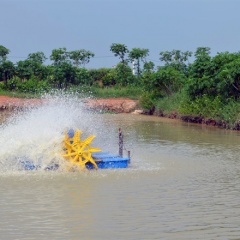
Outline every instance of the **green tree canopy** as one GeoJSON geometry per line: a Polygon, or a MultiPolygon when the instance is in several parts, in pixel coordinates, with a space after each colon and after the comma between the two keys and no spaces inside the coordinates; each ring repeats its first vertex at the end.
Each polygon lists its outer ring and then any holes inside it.
{"type": "Polygon", "coordinates": [[[126,62],[125,57],[125,56],[129,51],[126,45],[118,43],[113,43],[110,47],[110,52],[111,50],[114,54],[114,56],[116,56],[120,58],[121,62],[121,63],[125,63],[126,62]]]}
{"type": "Polygon", "coordinates": [[[149,52],[149,50],[147,49],[133,48],[129,53],[129,58],[132,62],[136,60],[137,72],[137,76],[139,77],[141,73],[140,64],[141,60],[144,64],[145,60],[145,58],[148,56],[149,52]]]}
{"type": "Polygon", "coordinates": [[[185,74],[186,74],[187,70],[187,64],[189,57],[193,56],[192,55],[192,52],[188,51],[183,52],[179,50],[173,50],[171,51],[164,51],[160,52],[160,60],[164,62],[165,62],[165,66],[169,66],[185,74]]]}
{"type": "Polygon", "coordinates": [[[46,57],[43,52],[37,52],[35,53],[31,53],[29,54],[27,59],[37,63],[43,64],[47,58],[46,57]]]}
{"type": "Polygon", "coordinates": [[[8,80],[12,78],[13,77],[15,72],[15,68],[14,64],[10,61],[4,61],[0,66],[0,78],[4,80],[4,83],[7,88],[8,84],[8,80]]]}
{"type": "Polygon", "coordinates": [[[175,69],[170,67],[167,68],[161,69],[160,69],[155,73],[151,74],[151,77],[149,82],[146,78],[145,81],[145,89],[147,89],[155,95],[160,96],[169,96],[178,91],[182,88],[184,80],[184,75],[175,69]]]}
{"type": "Polygon", "coordinates": [[[79,67],[81,65],[85,66],[85,64],[89,63],[90,59],[90,58],[95,56],[94,53],[91,52],[83,49],[79,49],[81,50],[77,50],[69,52],[69,57],[73,62],[73,64],[77,67],[79,67]]]}
{"type": "Polygon", "coordinates": [[[54,63],[54,65],[59,65],[63,63],[64,62],[68,61],[69,54],[68,53],[66,49],[67,48],[60,48],[58,49],[53,49],[50,58],[54,63]]]}
{"type": "Polygon", "coordinates": [[[135,84],[136,82],[133,74],[132,73],[132,69],[127,65],[122,63],[118,63],[116,67],[115,67],[113,72],[114,76],[115,83],[120,86],[126,86],[130,84],[135,84]]]}
{"type": "Polygon", "coordinates": [[[195,60],[191,66],[190,69],[190,73],[191,77],[197,78],[201,78],[205,75],[209,75],[211,72],[211,63],[210,48],[208,47],[198,47],[195,53],[194,52],[195,60]]]}
{"type": "Polygon", "coordinates": [[[10,52],[10,50],[5,47],[1,45],[0,46],[0,63],[4,62],[5,60],[6,62],[7,56],[10,52]]]}
{"type": "Polygon", "coordinates": [[[20,79],[24,80],[25,79],[31,79],[29,78],[33,75],[32,62],[31,60],[25,60],[17,62],[16,73],[17,71],[17,76],[21,78],[20,79]]]}

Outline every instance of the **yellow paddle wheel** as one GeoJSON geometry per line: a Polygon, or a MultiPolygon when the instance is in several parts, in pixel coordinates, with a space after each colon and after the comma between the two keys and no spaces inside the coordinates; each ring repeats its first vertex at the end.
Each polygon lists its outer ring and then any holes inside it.
{"type": "Polygon", "coordinates": [[[95,161],[92,157],[92,153],[96,152],[100,152],[103,151],[99,148],[91,147],[90,145],[95,136],[93,135],[90,136],[84,140],[81,140],[81,135],[82,131],[80,130],[75,130],[71,129],[67,132],[65,132],[64,143],[64,152],[63,157],[67,159],[71,164],[70,169],[76,166],[80,168],[82,170],[86,169],[86,164],[91,162],[96,170],[98,167],[95,161]]]}

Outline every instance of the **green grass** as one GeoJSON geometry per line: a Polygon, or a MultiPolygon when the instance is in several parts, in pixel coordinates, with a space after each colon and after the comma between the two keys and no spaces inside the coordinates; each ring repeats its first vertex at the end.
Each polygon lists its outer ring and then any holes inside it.
{"type": "Polygon", "coordinates": [[[91,86],[93,87],[85,86],[82,86],[78,87],[73,87],[67,91],[72,92],[76,92],[87,96],[99,98],[121,98],[119,97],[134,99],[139,99],[141,94],[141,89],[138,87],[131,87],[133,86],[119,88],[109,87],[108,87],[103,88],[91,86]]]}
{"type": "Polygon", "coordinates": [[[20,98],[36,98],[40,97],[40,94],[23,93],[22,92],[12,91],[0,89],[0,95],[3,96],[15,97],[20,98]]]}
{"type": "MultiPolygon", "coordinates": [[[[60,91],[65,93],[78,94],[82,96],[80,97],[86,97],[107,98],[121,98],[119,97],[134,99],[138,99],[140,98],[141,90],[139,87],[134,87],[130,86],[130,87],[115,88],[111,87],[107,88],[92,87],[88,86],[74,86],[66,90],[57,90],[56,88],[56,92],[60,91]]],[[[0,88],[0,95],[9,96],[9,97],[30,98],[37,98],[41,96],[43,94],[23,93],[24,92],[5,90],[0,88]]],[[[52,92],[55,92],[54,88],[52,92]]]]}
{"type": "Polygon", "coordinates": [[[167,113],[174,111],[179,111],[180,104],[181,100],[183,97],[183,93],[179,92],[167,97],[158,99],[156,102],[156,108],[157,110],[161,110],[167,113]]]}

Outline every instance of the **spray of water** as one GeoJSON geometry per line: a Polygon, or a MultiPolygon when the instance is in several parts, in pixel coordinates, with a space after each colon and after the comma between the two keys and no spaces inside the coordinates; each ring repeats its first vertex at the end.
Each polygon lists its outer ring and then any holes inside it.
{"type": "MultiPolygon", "coordinates": [[[[12,117],[0,127],[1,136],[0,137],[0,171],[18,170],[19,166],[19,162],[22,160],[31,160],[36,165],[40,164],[44,168],[53,162],[61,164],[64,160],[61,155],[62,153],[62,143],[64,130],[71,128],[83,129],[83,136],[87,137],[92,134],[97,135],[101,135],[101,131],[105,128],[101,119],[101,114],[95,114],[86,109],[83,98],[73,94],[56,94],[52,96],[45,95],[42,104],[33,108],[26,109],[19,113],[13,113],[12,117]]],[[[97,144],[101,143],[98,139],[97,144]]],[[[109,127],[107,131],[111,131],[109,127]]],[[[95,146],[95,141],[92,142],[95,146]]]]}
{"type": "MultiPolygon", "coordinates": [[[[86,108],[85,98],[75,94],[54,93],[56,94],[44,95],[42,104],[21,111],[13,112],[9,119],[0,125],[0,176],[16,174],[23,176],[27,176],[30,174],[37,174],[37,176],[46,176],[46,174],[38,174],[47,172],[44,169],[54,163],[61,166],[57,171],[51,171],[51,175],[66,173],[66,161],[62,156],[63,139],[65,130],[70,128],[81,129],[83,132],[80,138],[84,139],[93,134],[97,137],[92,141],[92,146],[101,148],[104,151],[109,151],[114,153],[118,153],[118,134],[119,122],[110,120],[106,115],[93,112],[86,108]],[[34,165],[40,165],[39,171],[20,171],[19,162],[28,160],[32,161],[34,165]]],[[[135,152],[139,156],[131,158],[135,160],[130,164],[130,168],[126,171],[126,169],[122,169],[99,171],[90,171],[92,176],[105,176],[105,174],[126,174],[135,172],[141,175],[141,171],[157,171],[162,169],[162,167],[145,160],[149,158],[141,156],[138,148],[135,152]]],[[[128,149],[133,151],[134,156],[134,148],[131,143],[136,142],[136,136],[128,137],[128,149]]],[[[88,173],[83,173],[81,176],[85,174],[89,177],[88,173]]],[[[75,176],[72,172],[71,177],[75,176]]]]}

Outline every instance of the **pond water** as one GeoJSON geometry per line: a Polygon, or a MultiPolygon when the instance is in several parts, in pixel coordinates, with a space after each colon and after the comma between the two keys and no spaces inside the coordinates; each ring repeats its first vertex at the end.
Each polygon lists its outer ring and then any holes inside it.
{"type": "Polygon", "coordinates": [[[1,218],[0,227],[0,233],[1,239],[88,239],[210,239],[240,239],[240,159],[239,155],[240,133],[200,125],[196,125],[150,116],[123,114],[114,115],[108,114],[93,114],[86,111],[83,106],[75,99],[67,100],[56,98],[51,103],[19,113],[13,113],[11,117],[1,123],[0,148],[0,214],[1,218]],[[25,156],[46,165],[53,160],[63,161],[60,156],[62,132],[68,126],[78,127],[84,131],[86,135],[95,134],[96,138],[92,145],[113,152],[118,152],[118,127],[122,128],[124,135],[124,149],[131,151],[131,163],[128,169],[103,170],[80,172],[69,172],[61,170],[55,172],[35,171],[19,171],[16,167],[16,162],[25,156]]]}

